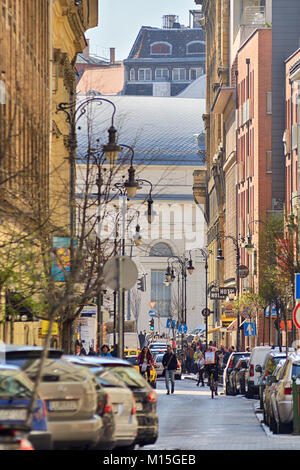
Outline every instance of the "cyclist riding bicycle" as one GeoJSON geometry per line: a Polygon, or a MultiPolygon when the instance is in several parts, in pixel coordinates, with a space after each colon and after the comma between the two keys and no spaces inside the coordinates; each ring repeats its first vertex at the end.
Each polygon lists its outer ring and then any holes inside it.
{"type": "Polygon", "coordinates": [[[212,373],[213,375],[214,382],[215,388],[215,395],[218,395],[217,391],[218,387],[218,383],[219,375],[221,368],[220,360],[219,355],[215,347],[210,346],[205,354],[205,371],[207,378],[208,376],[208,381],[207,385],[210,386],[210,377],[212,373]]]}

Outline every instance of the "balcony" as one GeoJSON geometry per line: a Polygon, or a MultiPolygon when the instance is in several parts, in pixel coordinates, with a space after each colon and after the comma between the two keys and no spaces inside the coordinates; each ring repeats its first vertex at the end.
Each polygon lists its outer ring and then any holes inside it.
{"type": "Polygon", "coordinates": [[[257,25],[258,26],[265,26],[266,22],[266,10],[264,6],[246,6],[242,14],[241,21],[241,26],[257,25]]]}

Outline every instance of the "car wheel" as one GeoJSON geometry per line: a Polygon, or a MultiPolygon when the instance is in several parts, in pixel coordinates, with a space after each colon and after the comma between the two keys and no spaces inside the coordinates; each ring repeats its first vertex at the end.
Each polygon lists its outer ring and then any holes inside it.
{"type": "Polygon", "coordinates": [[[226,384],[226,390],[225,391],[226,395],[230,395],[230,389],[228,381],[226,384]]]}
{"type": "Polygon", "coordinates": [[[248,389],[246,395],[247,398],[252,399],[254,396],[254,392],[251,386],[250,388],[248,385],[248,389]]]}
{"type": "Polygon", "coordinates": [[[277,424],[275,419],[272,414],[269,419],[269,427],[271,431],[275,434],[277,434],[277,424]]]}

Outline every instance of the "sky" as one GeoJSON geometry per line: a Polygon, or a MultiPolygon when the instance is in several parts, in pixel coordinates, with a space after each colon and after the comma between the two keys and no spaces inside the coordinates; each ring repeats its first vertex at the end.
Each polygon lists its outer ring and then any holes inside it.
{"type": "Polygon", "coordinates": [[[200,6],[195,4],[194,0],[99,0],[99,10],[98,27],[90,29],[86,33],[86,38],[90,40],[90,54],[102,57],[109,58],[109,48],[113,46],[116,50],[116,60],[122,60],[127,58],[139,31],[142,26],[162,27],[162,16],[170,14],[178,15],[180,24],[189,25],[189,10],[194,9],[200,9],[200,6]]]}

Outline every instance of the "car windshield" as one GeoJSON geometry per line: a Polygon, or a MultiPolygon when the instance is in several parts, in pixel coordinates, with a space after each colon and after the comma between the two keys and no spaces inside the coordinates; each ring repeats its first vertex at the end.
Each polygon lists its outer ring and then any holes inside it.
{"type": "Polygon", "coordinates": [[[137,370],[133,367],[129,366],[128,367],[124,366],[111,366],[110,364],[109,369],[112,372],[119,378],[130,388],[134,389],[145,388],[147,385],[146,381],[143,378],[137,370]]]}
{"type": "Polygon", "coordinates": [[[98,368],[90,368],[91,372],[93,372],[96,378],[100,385],[104,387],[113,387],[126,388],[123,382],[120,380],[112,373],[107,370],[103,369],[99,370],[98,368]]]}
{"type": "MultiPolygon", "coordinates": [[[[76,367],[63,359],[46,359],[43,377],[43,382],[56,382],[60,381],[77,382],[83,380],[83,376],[82,369],[76,367]]],[[[25,371],[30,378],[34,380],[38,372],[39,365],[40,363],[40,359],[29,357],[18,358],[12,357],[7,357],[6,362],[13,365],[18,366],[25,371]]]]}
{"type": "Polygon", "coordinates": [[[292,376],[295,376],[296,378],[300,378],[300,362],[296,362],[298,363],[293,363],[292,370],[292,376]]]}
{"type": "Polygon", "coordinates": [[[234,355],[233,359],[233,363],[232,367],[235,367],[240,359],[243,357],[245,357],[245,358],[250,356],[250,353],[245,353],[243,354],[238,354],[234,355]]]}
{"type": "Polygon", "coordinates": [[[33,392],[33,385],[31,381],[24,375],[18,372],[17,373],[10,371],[0,371],[0,398],[30,398],[33,392]]]}
{"type": "Polygon", "coordinates": [[[162,362],[163,356],[164,355],[157,355],[155,359],[156,362],[162,362]]]}
{"type": "Polygon", "coordinates": [[[130,363],[134,365],[138,365],[137,356],[129,356],[131,357],[126,357],[126,360],[130,363]]]}

